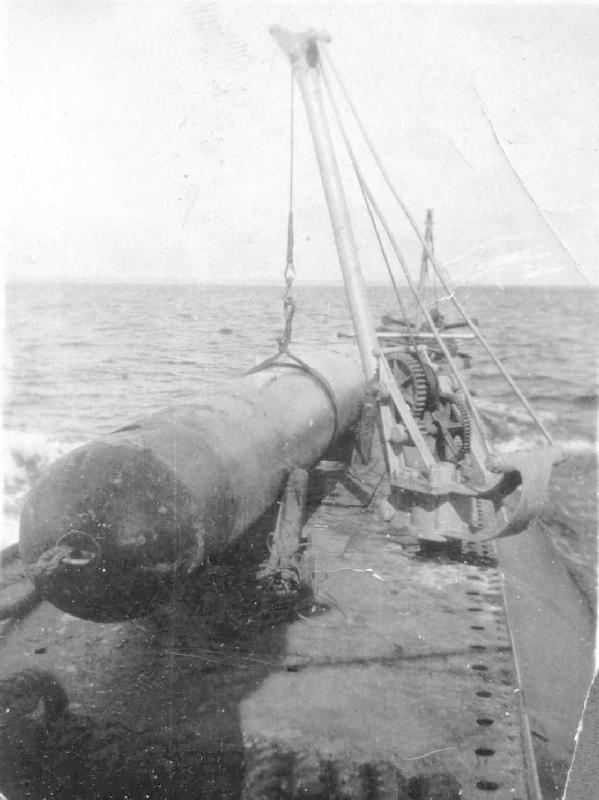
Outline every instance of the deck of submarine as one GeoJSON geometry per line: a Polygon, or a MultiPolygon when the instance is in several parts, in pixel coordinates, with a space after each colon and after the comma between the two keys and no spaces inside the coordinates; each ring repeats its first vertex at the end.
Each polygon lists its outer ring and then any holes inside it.
{"type": "MultiPolygon", "coordinates": [[[[43,603],[22,619],[3,623],[0,656],[3,676],[33,666],[51,671],[68,692],[71,710],[99,729],[122,733],[118,759],[101,735],[89,796],[119,796],[100,787],[118,779],[123,798],[130,784],[139,786],[143,771],[147,797],[276,798],[316,797],[363,798],[448,798],[514,800],[536,797],[530,730],[522,711],[522,692],[506,615],[506,585],[497,566],[495,549],[464,551],[460,558],[422,558],[415,543],[339,487],[307,520],[315,577],[314,594],[282,620],[239,619],[240,607],[230,606],[215,580],[212,601],[199,609],[178,601],[151,618],[111,624],[84,622],[43,603]],[[209,616],[223,612],[220,628],[209,616]]],[[[53,791],[25,796],[66,796],[60,775],[53,791]]],[[[86,771],[86,754],[77,756],[86,771]]]]}

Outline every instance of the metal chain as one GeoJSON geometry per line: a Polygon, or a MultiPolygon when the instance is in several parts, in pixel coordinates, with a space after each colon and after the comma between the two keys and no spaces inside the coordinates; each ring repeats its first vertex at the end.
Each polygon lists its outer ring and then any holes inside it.
{"type": "Polygon", "coordinates": [[[284,271],[285,289],[283,298],[284,330],[282,335],[277,341],[279,353],[286,353],[292,336],[292,324],[296,306],[292,291],[292,285],[296,275],[294,263],[294,231],[293,208],[294,160],[294,76],[292,67],[291,72],[290,101],[290,152],[289,175],[289,206],[287,232],[287,244],[286,263],[284,271]]]}
{"type": "Polygon", "coordinates": [[[284,330],[281,337],[277,339],[278,352],[246,372],[247,376],[275,366],[289,367],[302,370],[312,377],[323,389],[330,401],[333,414],[333,425],[330,441],[330,445],[336,440],[339,432],[339,413],[335,393],[327,378],[301,358],[288,350],[292,334],[292,322],[296,307],[295,300],[292,293],[292,287],[296,274],[294,263],[293,189],[294,181],[294,75],[292,66],[291,75],[290,108],[290,151],[289,174],[289,210],[288,217],[286,262],[284,271],[285,289],[283,300],[284,322],[284,330]]]}

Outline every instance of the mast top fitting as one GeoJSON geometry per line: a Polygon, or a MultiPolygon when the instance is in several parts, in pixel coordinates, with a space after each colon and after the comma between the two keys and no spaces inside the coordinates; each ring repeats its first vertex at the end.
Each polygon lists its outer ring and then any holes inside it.
{"type": "Polygon", "coordinates": [[[327,32],[311,29],[302,33],[296,33],[283,28],[277,25],[270,27],[270,32],[288,57],[294,67],[300,65],[312,68],[318,66],[319,56],[318,42],[331,42],[331,37],[327,32]]]}

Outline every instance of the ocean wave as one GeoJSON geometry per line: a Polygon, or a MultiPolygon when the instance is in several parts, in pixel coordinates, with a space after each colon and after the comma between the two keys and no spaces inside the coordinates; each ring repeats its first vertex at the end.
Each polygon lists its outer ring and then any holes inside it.
{"type": "MultiPolygon", "coordinates": [[[[485,399],[481,401],[477,400],[476,404],[489,437],[498,452],[508,452],[513,450],[545,445],[546,440],[539,430],[530,416],[526,412],[515,409],[500,402],[485,399]]],[[[597,443],[594,438],[576,435],[567,438],[562,435],[556,437],[555,442],[565,453],[574,454],[588,454],[597,452],[597,443]]],[[[544,410],[536,413],[543,423],[554,423],[558,421],[558,415],[550,411],[544,410]]]]}
{"type": "MultiPolygon", "coordinates": [[[[578,394],[564,390],[560,392],[556,391],[552,394],[545,393],[543,394],[528,394],[527,398],[532,405],[548,402],[571,406],[575,406],[584,409],[593,409],[597,407],[598,396],[593,392],[578,394]]],[[[554,384],[553,389],[557,389],[554,384]]]]}
{"type": "Polygon", "coordinates": [[[570,438],[572,439],[559,440],[555,443],[565,451],[573,453],[598,453],[598,449],[597,442],[592,441],[582,438],[570,438]]]}
{"type": "Polygon", "coordinates": [[[585,394],[579,395],[574,398],[574,403],[579,406],[586,408],[596,408],[598,405],[599,396],[595,392],[590,392],[585,394]]]}
{"type": "MultiPolygon", "coordinates": [[[[543,446],[547,444],[546,439],[532,430],[527,434],[507,434],[506,437],[501,439],[495,436],[491,437],[494,447],[497,452],[506,453],[517,450],[543,446]]],[[[572,438],[570,439],[556,439],[554,444],[558,447],[566,454],[577,455],[598,454],[597,443],[583,438],[572,438]]]]}
{"type": "Polygon", "coordinates": [[[79,442],[71,442],[57,441],[38,431],[27,431],[5,430],[3,449],[4,475],[4,518],[1,542],[2,546],[16,540],[17,522],[26,494],[43,471],[62,455],[78,446],[79,442]]]}
{"type": "MultiPolygon", "coordinates": [[[[483,417],[487,417],[493,420],[498,418],[502,421],[515,421],[521,423],[531,424],[532,420],[530,414],[526,411],[498,401],[477,397],[475,402],[477,408],[481,413],[483,417]]],[[[557,413],[545,409],[541,410],[536,409],[535,412],[539,418],[545,422],[555,422],[557,419],[557,413]]]]}

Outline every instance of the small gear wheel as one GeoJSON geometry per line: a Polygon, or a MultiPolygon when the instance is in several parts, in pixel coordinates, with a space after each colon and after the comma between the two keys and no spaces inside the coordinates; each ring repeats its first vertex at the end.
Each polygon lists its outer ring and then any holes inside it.
{"type": "Polygon", "coordinates": [[[385,354],[395,380],[411,410],[414,417],[421,419],[423,415],[428,399],[428,383],[424,368],[416,357],[403,351],[398,351],[385,354]]]}
{"type": "Polygon", "coordinates": [[[436,409],[432,414],[434,423],[438,430],[438,446],[439,454],[442,459],[456,463],[460,462],[470,450],[471,444],[471,420],[470,413],[466,405],[460,400],[454,397],[440,398],[436,409]]]}

